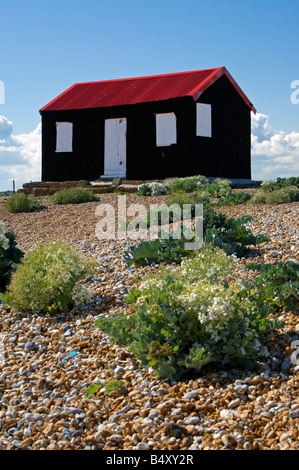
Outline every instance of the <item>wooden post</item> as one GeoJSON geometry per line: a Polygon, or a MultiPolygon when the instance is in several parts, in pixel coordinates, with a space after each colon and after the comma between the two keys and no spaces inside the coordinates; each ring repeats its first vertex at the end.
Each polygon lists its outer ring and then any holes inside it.
{"type": "Polygon", "coordinates": [[[13,180],[13,194],[15,194],[15,180],[13,180]]]}

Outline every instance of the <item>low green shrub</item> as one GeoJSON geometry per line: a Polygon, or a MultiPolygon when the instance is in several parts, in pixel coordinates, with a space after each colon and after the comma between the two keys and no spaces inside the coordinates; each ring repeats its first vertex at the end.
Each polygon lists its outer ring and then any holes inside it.
{"type": "Polygon", "coordinates": [[[290,198],[290,202],[294,202],[299,201],[299,188],[298,188],[295,186],[287,186],[280,190],[284,192],[284,193],[288,194],[289,198],[290,198]]]}
{"type": "Polygon", "coordinates": [[[151,196],[151,190],[149,186],[149,184],[145,184],[145,183],[139,186],[138,185],[138,190],[137,194],[143,196],[151,196]]]}
{"type": "Polygon", "coordinates": [[[193,192],[202,187],[210,181],[205,176],[199,175],[198,176],[194,176],[182,178],[177,178],[171,181],[170,184],[170,188],[171,192],[184,192],[189,193],[193,192]]]}
{"type": "Polygon", "coordinates": [[[83,284],[78,283],[87,275],[92,274],[95,267],[95,263],[92,259],[85,258],[78,252],[76,248],[60,242],[51,242],[44,245],[40,245],[26,255],[12,275],[11,281],[3,298],[4,302],[13,308],[19,311],[29,313],[52,313],[63,312],[74,307],[82,305],[90,300],[91,296],[90,290],[83,284]]]}
{"type": "Polygon", "coordinates": [[[284,188],[286,188],[292,186],[299,188],[299,177],[290,177],[288,178],[277,178],[276,180],[264,181],[260,185],[262,190],[266,192],[270,192],[284,188]]]}
{"type": "Polygon", "coordinates": [[[167,188],[163,184],[155,182],[151,182],[153,183],[145,183],[139,186],[137,194],[139,195],[146,196],[158,196],[167,194],[167,188]]]}
{"type": "Polygon", "coordinates": [[[0,221],[0,292],[4,292],[6,288],[10,281],[12,272],[15,270],[17,265],[20,261],[24,254],[17,246],[16,241],[16,236],[13,232],[9,232],[5,233],[4,228],[4,224],[0,221]]]}
{"type": "Polygon", "coordinates": [[[183,260],[180,266],[175,269],[162,268],[152,275],[148,275],[138,288],[132,290],[126,299],[137,310],[135,315],[116,314],[111,316],[101,315],[94,325],[110,335],[113,340],[126,347],[140,360],[141,366],[151,366],[159,376],[176,380],[191,372],[200,373],[203,367],[210,363],[216,366],[244,364],[248,366],[253,364],[255,360],[268,354],[266,347],[262,345],[263,334],[282,324],[267,319],[271,310],[269,305],[263,302],[256,292],[256,286],[246,285],[236,282],[227,282],[227,278],[232,274],[235,268],[235,257],[226,255],[224,251],[209,245],[204,247],[197,253],[183,260]]]}
{"type": "Polygon", "coordinates": [[[227,205],[231,206],[232,205],[246,204],[247,203],[251,200],[252,196],[251,194],[240,191],[241,192],[235,193],[229,193],[223,198],[221,197],[215,204],[215,206],[227,205]]]}
{"type": "Polygon", "coordinates": [[[266,203],[269,204],[279,204],[292,202],[289,194],[283,189],[280,190],[276,190],[271,192],[267,194],[266,199],[266,203]]]}
{"type": "Polygon", "coordinates": [[[230,194],[231,194],[232,190],[231,189],[231,181],[230,181],[226,179],[216,178],[210,183],[206,185],[205,186],[206,190],[211,194],[211,196],[216,198],[219,197],[225,197],[230,194]]]}
{"type": "Polygon", "coordinates": [[[253,263],[247,264],[247,268],[261,273],[255,278],[255,283],[263,299],[264,300],[271,303],[275,308],[280,308],[284,307],[289,308],[293,308],[298,301],[299,303],[299,264],[291,261],[285,262],[287,263],[279,262],[275,265],[269,264],[263,264],[253,263]]]}
{"type": "Polygon", "coordinates": [[[178,193],[172,194],[169,196],[169,200],[168,205],[177,204],[179,205],[182,210],[183,206],[187,204],[202,204],[209,203],[211,199],[211,196],[209,192],[205,190],[200,190],[202,191],[198,191],[191,193],[178,193]]]}
{"type": "Polygon", "coordinates": [[[5,207],[7,211],[11,213],[32,212],[44,209],[46,206],[40,204],[40,203],[33,195],[26,196],[22,193],[16,193],[8,198],[5,202],[5,207]]]}
{"type": "Polygon", "coordinates": [[[252,196],[251,201],[252,204],[264,204],[266,203],[266,199],[267,193],[264,192],[259,190],[252,196]]]}
{"type": "Polygon", "coordinates": [[[271,192],[275,190],[280,188],[274,180],[270,180],[268,181],[263,181],[260,186],[261,190],[265,192],[271,192]]]}
{"type": "Polygon", "coordinates": [[[91,190],[83,188],[69,188],[71,189],[66,189],[56,192],[51,198],[54,204],[76,204],[95,201],[100,199],[94,195],[94,194],[91,190]]]}
{"type": "Polygon", "coordinates": [[[262,190],[253,195],[251,202],[254,204],[279,204],[286,203],[295,202],[299,200],[299,189],[295,186],[287,186],[280,189],[270,191],[266,190],[262,190]]]}
{"type": "Polygon", "coordinates": [[[224,197],[231,192],[231,181],[226,179],[216,178],[211,182],[209,182],[209,179],[204,176],[199,175],[190,177],[173,179],[170,184],[170,189],[172,193],[190,193],[197,192],[197,196],[199,199],[201,192],[203,197],[207,198],[216,197],[224,197]]]}

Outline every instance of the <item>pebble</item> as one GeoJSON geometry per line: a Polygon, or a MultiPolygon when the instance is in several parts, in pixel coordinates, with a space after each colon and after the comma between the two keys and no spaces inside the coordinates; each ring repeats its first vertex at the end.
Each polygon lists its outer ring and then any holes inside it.
{"type": "Polygon", "coordinates": [[[225,419],[226,420],[230,420],[234,418],[234,413],[230,410],[223,409],[225,410],[221,410],[220,414],[221,418],[225,419]]]}
{"type": "MultiPolygon", "coordinates": [[[[139,368],[139,361],[125,349],[113,344],[107,335],[93,326],[99,314],[131,313],[130,306],[120,304],[124,294],[136,286],[136,279],[156,270],[156,266],[127,269],[122,260],[123,252],[130,246],[127,240],[98,241],[94,235],[96,202],[72,206],[55,206],[47,200],[48,209],[37,213],[11,214],[5,212],[4,205],[0,204],[0,221],[5,217],[6,229],[15,231],[20,247],[28,253],[36,244],[53,238],[74,244],[86,255],[95,257],[99,262],[97,273],[85,281],[94,293],[94,303],[61,315],[26,315],[0,307],[1,323],[1,339],[4,344],[4,359],[0,372],[0,449],[94,450],[103,449],[167,450],[238,449],[251,450],[276,449],[296,449],[298,444],[299,426],[298,370],[291,363],[289,349],[298,325],[298,310],[278,312],[287,324],[276,333],[272,333],[266,338],[271,354],[254,369],[239,368],[207,371],[205,375],[185,381],[164,380],[156,376],[151,368],[139,368]],[[112,380],[122,380],[126,388],[125,393],[105,394],[105,388],[112,380]],[[102,382],[104,386],[88,398],[84,395],[87,388],[93,382],[102,382]]],[[[298,240],[298,203],[276,206],[233,206],[220,209],[234,218],[245,214],[254,216],[248,226],[257,233],[268,233],[271,239],[253,261],[275,262],[273,252],[276,260],[299,259],[298,240]]],[[[128,202],[152,204],[164,198],[141,198],[130,194],[128,202]]],[[[240,276],[249,275],[245,267],[250,258],[241,258],[238,266],[240,276]]],[[[117,206],[116,194],[101,195],[101,201],[117,206]]]]}
{"type": "Polygon", "coordinates": [[[224,445],[227,447],[234,446],[232,445],[236,444],[236,440],[233,436],[229,434],[226,434],[222,436],[221,439],[224,445]]]}
{"type": "Polygon", "coordinates": [[[237,407],[241,402],[242,401],[238,398],[237,398],[233,400],[228,404],[228,409],[232,409],[237,407]]]}
{"type": "Polygon", "coordinates": [[[140,444],[139,442],[135,448],[137,450],[150,450],[152,449],[150,445],[146,443],[142,442],[140,442],[140,444]]]}
{"type": "Polygon", "coordinates": [[[194,417],[196,416],[188,418],[185,422],[185,424],[189,425],[193,425],[198,423],[200,422],[200,418],[198,417],[194,417]]]}
{"type": "Polygon", "coordinates": [[[29,342],[27,343],[26,343],[24,347],[26,349],[24,350],[31,351],[32,351],[36,349],[37,347],[36,343],[34,342],[29,342]]]}
{"type": "Polygon", "coordinates": [[[194,398],[197,398],[197,393],[193,392],[190,392],[186,393],[183,397],[183,399],[187,399],[190,400],[194,398]]]}

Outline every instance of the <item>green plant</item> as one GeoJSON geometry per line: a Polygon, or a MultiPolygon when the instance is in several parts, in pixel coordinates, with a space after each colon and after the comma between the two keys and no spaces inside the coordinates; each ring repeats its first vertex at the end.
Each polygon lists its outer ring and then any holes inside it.
{"type": "Polygon", "coordinates": [[[173,179],[170,184],[170,188],[172,193],[188,193],[197,192],[197,198],[205,198],[205,200],[209,199],[212,197],[224,197],[231,192],[231,181],[226,179],[216,178],[210,183],[208,178],[199,175],[190,177],[173,179]]]}
{"type": "Polygon", "coordinates": [[[192,193],[175,193],[170,195],[169,197],[169,201],[168,205],[176,204],[180,206],[181,209],[183,209],[183,206],[187,204],[191,205],[198,204],[206,204],[210,202],[211,196],[209,192],[205,190],[201,190],[201,191],[198,190],[192,193]]]}
{"type": "Polygon", "coordinates": [[[257,358],[267,354],[267,350],[262,344],[263,333],[282,325],[278,322],[272,322],[266,318],[271,310],[270,306],[256,295],[256,286],[248,283],[244,285],[237,282],[227,282],[227,277],[231,275],[235,268],[235,258],[227,255],[221,250],[210,245],[203,247],[201,251],[183,260],[178,268],[170,270],[164,267],[154,274],[146,277],[137,289],[132,290],[126,299],[137,310],[135,315],[101,315],[94,325],[109,334],[113,340],[126,347],[140,360],[140,364],[153,367],[157,374],[164,378],[178,379],[191,371],[198,373],[208,364],[222,365],[227,364],[241,364],[252,365],[257,358]]]}
{"type": "Polygon", "coordinates": [[[35,198],[32,195],[26,196],[22,193],[16,193],[8,198],[5,202],[5,207],[7,211],[11,213],[32,212],[44,209],[46,206],[40,204],[40,202],[35,198]]]}
{"type": "Polygon", "coordinates": [[[291,202],[299,201],[299,188],[298,188],[295,186],[285,186],[283,189],[284,192],[287,193],[290,199],[290,203],[291,202]]]}
{"type": "Polygon", "coordinates": [[[136,246],[132,246],[129,250],[125,251],[123,258],[129,268],[133,264],[138,267],[149,265],[153,263],[180,262],[184,256],[190,253],[184,248],[184,239],[177,239],[170,235],[168,239],[159,238],[149,241],[142,241],[136,246]]]}
{"type": "Polygon", "coordinates": [[[291,199],[289,194],[283,189],[279,190],[273,191],[268,194],[267,193],[266,202],[268,204],[276,204],[287,203],[291,202],[291,199]]]}
{"type": "Polygon", "coordinates": [[[93,394],[95,393],[101,388],[105,386],[105,390],[104,395],[108,395],[112,393],[121,393],[125,391],[126,389],[124,382],[120,380],[110,380],[106,386],[101,382],[95,382],[90,385],[86,390],[85,393],[85,397],[88,398],[93,394]]]}
{"type": "Polygon", "coordinates": [[[138,187],[138,191],[137,194],[143,196],[151,196],[151,190],[149,186],[150,185],[143,183],[145,184],[143,184],[138,187]]]}
{"type": "Polygon", "coordinates": [[[137,194],[139,195],[146,196],[158,196],[167,194],[167,190],[166,186],[162,185],[161,183],[153,182],[151,183],[145,183],[139,186],[137,194]]]}
{"type": "Polygon", "coordinates": [[[0,221],[0,292],[3,292],[10,281],[12,272],[15,270],[17,265],[20,261],[24,254],[17,246],[16,241],[16,235],[12,232],[4,233],[4,224],[0,221]]]}
{"type": "Polygon", "coordinates": [[[258,190],[252,197],[251,200],[252,205],[253,204],[265,204],[266,202],[266,193],[263,191],[258,190]]]}
{"type": "Polygon", "coordinates": [[[123,392],[126,388],[124,382],[120,380],[112,380],[110,381],[109,381],[105,388],[105,395],[108,395],[112,393],[113,392],[123,392]]]}
{"type": "Polygon", "coordinates": [[[270,264],[265,264],[251,263],[247,265],[247,268],[261,273],[255,278],[255,284],[257,289],[264,300],[271,303],[276,308],[283,308],[281,307],[293,308],[296,303],[299,302],[299,264],[289,261],[285,263],[279,262],[274,265],[270,264]]]}
{"type": "MultiPolygon", "coordinates": [[[[249,246],[255,246],[260,243],[268,241],[267,237],[263,235],[254,235],[246,225],[251,220],[251,216],[244,216],[237,219],[229,218],[224,214],[216,211],[212,208],[210,204],[203,204],[203,242],[212,244],[223,249],[228,254],[235,254],[240,257],[244,255],[249,250],[249,246]]],[[[136,246],[132,246],[129,250],[124,253],[124,259],[128,265],[135,263],[136,266],[142,266],[147,264],[173,261],[180,262],[182,258],[190,253],[185,247],[185,242],[183,226],[182,223],[180,227],[181,233],[181,238],[175,237],[171,234],[167,240],[160,231],[158,239],[154,240],[141,242],[136,246]]],[[[191,217],[195,216],[195,203],[190,207],[191,217]]],[[[173,213],[170,211],[169,223],[172,222],[173,213]]],[[[161,223],[161,217],[158,212],[157,220],[161,223]]]]}
{"type": "Polygon", "coordinates": [[[215,204],[215,206],[228,205],[234,205],[245,204],[249,202],[251,200],[252,196],[251,194],[243,192],[239,191],[241,192],[235,193],[229,193],[223,198],[221,197],[215,204]]]}
{"type": "Polygon", "coordinates": [[[17,267],[16,271],[12,275],[11,282],[7,289],[6,293],[3,297],[5,303],[19,311],[30,313],[53,313],[66,311],[71,308],[82,305],[90,300],[92,293],[88,288],[79,282],[87,275],[93,273],[95,266],[95,261],[84,257],[79,253],[75,247],[59,242],[50,242],[44,245],[39,245],[32,251],[28,253],[17,267]]]}
{"type": "Polygon", "coordinates": [[[71,189],[66,189],[56,192],[51,198],[54,204],[76,204],[95,201],[100,200],[94,194],[91,190],[83,188],[69,188],[71,189]]]}
{"type": "Polygon", "coordinates": [[[104,384],[100,382],[93,382],[85,391],[85,397],[88,398],[99,390],[104,384]]]}
{"type": "Polygon", "coordinates": [[[231,181],[230,181],[226,179],[216,178],[209,184],[205,185],[205,189],[214,197],[225,197],[229,194],[231,193],[231,181]]]}
{"type": "Polygon", "coordinates": [[[182,178],[177,178],[171,181],[170,184],[170,188],[171,192],[180,192],[180,191],[188,193],[194,192],[200,188],[202,189],[208,182],[209,180],[205,176],[199,175],[198,176],[194,176],[182,178]]]}
{"type": "Polygon", "coordinates": [[[291,186],[299,188],[299,177],[279,178],[279,176],[276,180],[264,181],[260,185],[263,191],[266,192],[270,192],[284,188],[290,187],[291,186]]]}
{"type": "Polygon", "coordinates": [[[271,181],[264,181],[262,182],[260,188],[261,186],[262,191],[267,192],[271,192],[279,188],[279,185],[273,180],[269,180],[271,181]]]}
{"type": "MultiPolygon", "coordinates": [[[[270,191],[269,189],[259,191],[252,197],[251,202],[254,204],[264,203],[267,204],[278,204],[285,203],[294,202],[299,200],[299,189],[295,186],[286,186],[279,189],[275,189],[270,191]]],[[[266,182],[269,183],[271,182],[266,182]]]]}

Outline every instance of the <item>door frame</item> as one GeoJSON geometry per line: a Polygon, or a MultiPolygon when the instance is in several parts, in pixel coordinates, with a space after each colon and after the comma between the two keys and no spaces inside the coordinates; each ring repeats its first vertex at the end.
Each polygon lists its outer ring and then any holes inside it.
{"type": "Polygon", "coordinates": [[[113,118],[105,119],[104,124],[104,173],[103,178],[126,177],[126,165],[127,143],[127,117],[120,117],[118,118],[113,118]]]}

